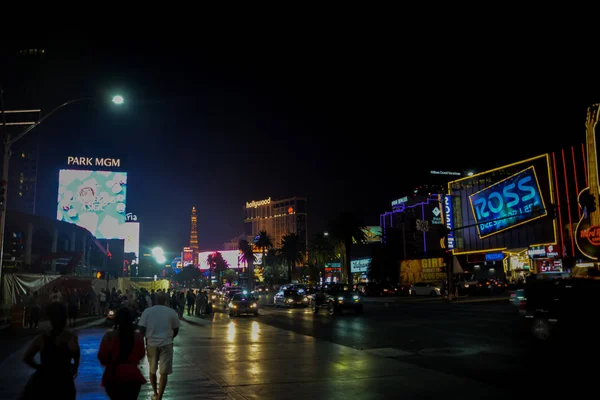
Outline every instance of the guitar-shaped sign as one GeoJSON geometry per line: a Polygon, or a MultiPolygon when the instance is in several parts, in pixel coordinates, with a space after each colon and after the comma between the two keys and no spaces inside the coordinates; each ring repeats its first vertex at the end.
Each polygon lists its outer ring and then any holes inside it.
{"type": "Polygon", "coordinates": [[[577,226],[575,233],[577,246],[583,255],[591,259],[596,260],[600,259],[600,212],[597,208],[597,201],[600,191],[599,189],[597,153],[596,146],[596,127],[598,122],[600,110],[598,103],[588,108],[587,112],[586,127],[586,145],[587,161],[588,187],[584,189],[579,193],[578,200],[580,206],[583,210],[583,214],[577,226]]]}

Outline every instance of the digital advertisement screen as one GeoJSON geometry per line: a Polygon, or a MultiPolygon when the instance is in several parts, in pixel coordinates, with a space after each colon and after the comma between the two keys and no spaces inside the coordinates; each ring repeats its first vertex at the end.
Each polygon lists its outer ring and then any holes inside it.
{"type": "Polygon", "coordinates": [[[189,265],[193,265],[194,263],[194,252],[192,248],[188,247],[184,247],[182,255],[182,263],[184,267],[189,265]]]}
{"type": "Polygon", "coordinates": [[[217,250],[213,251],[207,251],[199,253],[199,263],[200,269],[205,270],[210,269],[207,260],[208,256],[217,252],[221,253],[224,259],[228,264],[230,268],[235,269],[240,268],[244,266],[244,264],[239,258],[240,255],[239,250],[226,250],[220,251],[217,250]]]}
{"type": "Polygon", "coordinates": [[[507,178],[470,195],[469,198],[472,210],[477,226],[479,237],[483,238],[547,215],[541,194],[535,168],[531,166],[507,178]]]}
{"type": "Polygon", "coordinates": [[[57,219],[80,226],[88,230],[98,239],[125,239],[124,229],[126,209],[127,173],[106,171],[70,170],[62,169],[59,173],[57,219]]]}

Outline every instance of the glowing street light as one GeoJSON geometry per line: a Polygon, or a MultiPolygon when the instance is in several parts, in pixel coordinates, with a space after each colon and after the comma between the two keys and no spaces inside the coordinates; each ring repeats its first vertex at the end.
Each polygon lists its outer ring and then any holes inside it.
{"type": "Polygon", "coordinates": [[[162,255],[155,258],[155,259],[157,263],[162,264],[166,263],[166,259],[164,255],[162,255]]]}
{"type": "Polygon", "coordinates": [[[123,96],[119,95],[116,95],[112,98],[112,102],[117,105],[121,105],[124,104],[124,100],[123,96]]]}
{"type": "Polygon", "coordinates": [[[152,249],[152,256],[155,258],[164,257],[164,252],[162,248],[160,247],[156,247],[152,249]]]}

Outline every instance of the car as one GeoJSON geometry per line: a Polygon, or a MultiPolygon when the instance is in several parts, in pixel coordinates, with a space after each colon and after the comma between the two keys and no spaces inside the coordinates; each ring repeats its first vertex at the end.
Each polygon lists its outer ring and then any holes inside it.
{"type": "Polygon", "coordinates": [[[256,295],[266,295],[269,293],[269,289],[268,286],[258,285],[252,293],[256,295]]]}
{"type": "Polygon", "coordinates": [[[298,306],[307,307],[309,304],[309,298],[305,293],[304,289],[285,289],[279,291],[274,297],[274,305],[277,307],[294,307],[298,306]]]}
{"type": "Polygon", "coordinates": [[[240,293],[236,293],[231,299],[228,304],[229,317],[239,316],[243,314],[251,314],[255,316],[259,316],[259,309],[258,300],[253,294],[245,292],[240,293]]]}
{"type": "Polygon", "coordinates": [[[321,288],[312,295],[310,307],[315,315],[322,309],[326,309],[329,315],[333,315],[341,313],[344,309],[352,309],[358,314],[362,314],[364,310],[362,299],[360,294],[353,291],[347,290],[347,286],[340,286],[338,285],[334,286],[321,288]]]}
{"type": "Polygon", "coordinates": [[[433,297],[441,295],[441,290],[440,286],[431,283],[423,282],[417,282],[410,286],[410,291],[411,295],[416,296],[422,295],[425,296],[431,296],[433,297]]]}
{"type": "Polygon", "coordinates": [[[223,308],[226,310],[229,303],[233,297],[237,294],[242,293],[242,289],[240,288],[235,287],[226,290],[223,296],[223,308]]]}

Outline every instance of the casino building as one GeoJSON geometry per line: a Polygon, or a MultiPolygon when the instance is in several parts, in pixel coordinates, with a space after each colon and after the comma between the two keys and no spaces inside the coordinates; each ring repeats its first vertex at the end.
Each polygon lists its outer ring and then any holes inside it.
{"type": "Polygon", "coordinates": [[[307,247],[308,242],[307,219],[307,199],[303,197],[294,197],[278,200],[270,198],[257,201],[253,200],[246,203],[244,209],[245,217],[244,222],[245,230],[245,234],[251,238],[258,236],[263,229],[272,239],[275,248],[279,248],[283,237],[290,233],[296,233],[305,249],[307,247]]]}

